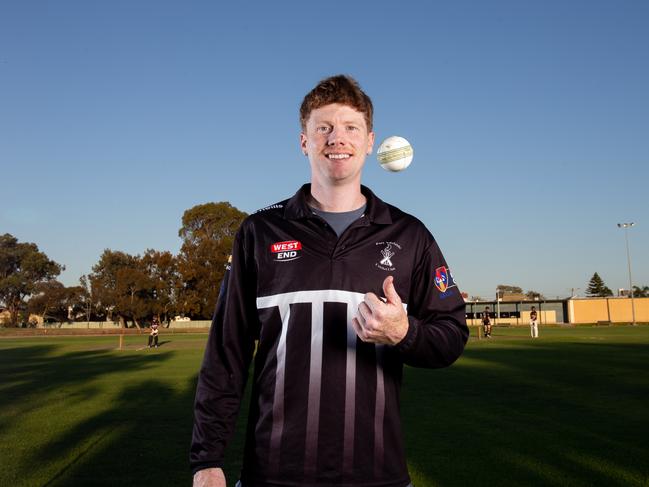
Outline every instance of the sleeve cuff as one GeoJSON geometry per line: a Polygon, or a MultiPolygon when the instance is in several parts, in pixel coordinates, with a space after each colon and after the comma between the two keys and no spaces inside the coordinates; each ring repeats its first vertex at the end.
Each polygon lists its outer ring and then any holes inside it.
{"type": "Polygon", "coordinates": [[[408,330],[405,337],[395,346],[396,350],[401,353],[406,353],[412,349],[417,339],[419,332],[419,327],[415,318],[408,316],[409,325],[408,330]]]}
{"type": "Polygon", "coordinates": [[[191,468],[192,476],[196,474],[198,471],[210,468],[222,468],[222,463],[220,462],[206,462],[204,463],[191,465],[191,468]]]}

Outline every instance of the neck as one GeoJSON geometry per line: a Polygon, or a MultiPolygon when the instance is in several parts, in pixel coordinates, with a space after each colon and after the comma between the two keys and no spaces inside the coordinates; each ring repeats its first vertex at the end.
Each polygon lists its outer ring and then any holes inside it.
{"type": "Polygon", "coordinates": [[[363,206],[366,202],[366,198],[361,192],[360,183],[352,183],[347,185],[335,186],[323,186],[312,180],[311,187],[311,197],[308,203],[320,210],[330,212],[345,212],[355,210],[363,206]]]}

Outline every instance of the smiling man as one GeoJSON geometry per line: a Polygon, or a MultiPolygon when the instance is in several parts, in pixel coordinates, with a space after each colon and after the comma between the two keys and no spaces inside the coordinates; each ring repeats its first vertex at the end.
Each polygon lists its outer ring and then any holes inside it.
{"type": "Polygon", "coordinates": [[[240,485],[244,487],[314,486],[405,487],[410,483],[404,451],[399,414],[399,398],[403,364],[432,368],[450,366],[461,354],[468,337],[463,300],[435,240],[419,220],[386,203],[361,184],[362,167],[374,144],[372,102],[355,81],[348,76],[335,76],[321,81],[305,98],[301,107],[301,149],[310,162],[311,183],[303,186],[293,197],[263,209],[245,219],[236,237],[230,266],[223,280],[196,391],[195,418],[190,458],[195,486],[226,486],[222,468],[226,446],[231,438],[256,345],[252,392],[240,485]]]}

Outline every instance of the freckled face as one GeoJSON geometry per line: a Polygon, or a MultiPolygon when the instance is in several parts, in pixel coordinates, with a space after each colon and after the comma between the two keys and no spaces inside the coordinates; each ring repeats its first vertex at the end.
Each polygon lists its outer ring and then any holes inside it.
{"type": "Polygon", "coordinates": [[[367,155],[371,154],[374,141],[374,133],[369,131],[363,114],[350,106],[338,104],[329,104],[314,110],[310,113],[304,132],[300,134],[302,152],[309,158],[311,168],[312,182],[325,186],[334,186],[354,182],[360,183],[361,172],[367,155]]]}

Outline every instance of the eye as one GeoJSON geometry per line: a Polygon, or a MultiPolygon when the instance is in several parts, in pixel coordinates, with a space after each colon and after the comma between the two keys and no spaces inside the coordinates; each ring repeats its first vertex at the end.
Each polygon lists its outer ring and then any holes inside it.
{"type": "Polygon", "coordinates": [[[359,127],[357,126],[351,125],[347,127],[347,130],[350,131],[358,131],[359,129],[359,127]]]}
{"type": "Polygon", "coordinates": [[[316,128],[316,132],[320,133],[325,134],[330,132],[330,127],[328,126],[324,126],[317,126],[316,128]]]}

